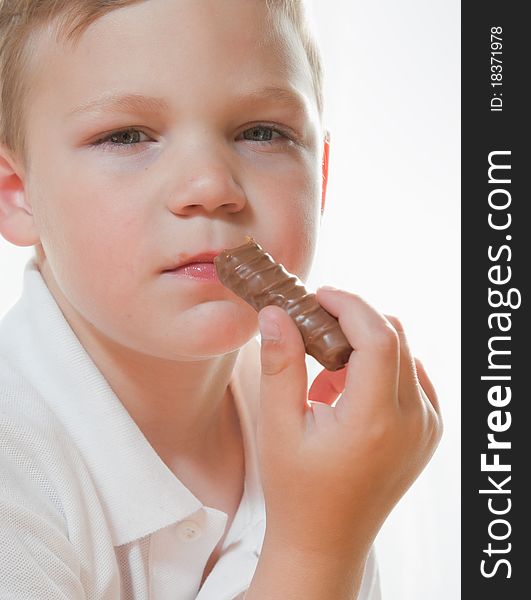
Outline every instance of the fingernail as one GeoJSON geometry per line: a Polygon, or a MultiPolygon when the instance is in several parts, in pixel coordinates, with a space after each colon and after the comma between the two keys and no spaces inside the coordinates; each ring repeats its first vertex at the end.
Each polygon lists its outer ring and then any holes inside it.
{"type": "Polygon", "coordinates": [[[318,287],[320,290],[331,291],[338,291],[338,288],[332,286],[326,285],[318,287]]]}
{"type": "Polygon", "coordinates": [[[260,313],[259,316],[259,326],[262,339],[267,340],[271,340],[276,341],[280,340],[280,330],[276,322],[266,317],[260,313]]]}

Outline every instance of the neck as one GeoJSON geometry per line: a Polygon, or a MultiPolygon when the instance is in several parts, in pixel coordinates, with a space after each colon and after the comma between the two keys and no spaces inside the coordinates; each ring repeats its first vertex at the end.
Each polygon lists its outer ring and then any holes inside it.
{"type": "Polygon", "coordinates": [[[112,342],[105,344],[96,338],[85,336],[82,341],[114,391],[148,440],[161,456],[178,456],[204,460],[222,444],[226,435],[232,433],[235,414],[229,383],[238,352],[208,359],[181,363],[144,355],[122,348],[116,348],[112,342]]]}
{"type": "Polygon", "coordinates": [[[229,386],[230,379],[239,350],[223,355],[195,361],[180,362],[143,354],[119,344],[106,336],[80,315],[63,295],[45,260],[39,267],[42,275],[74,332],[117,396],[149,442],[166,464],[175,466],[178,462],[209,465],[222,448],[232,445],[240,432],[237,416],[229,386]]]}

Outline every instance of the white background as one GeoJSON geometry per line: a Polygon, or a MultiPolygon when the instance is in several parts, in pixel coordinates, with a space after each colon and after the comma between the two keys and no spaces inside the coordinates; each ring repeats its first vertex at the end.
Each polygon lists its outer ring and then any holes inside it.
{"type": "Polygon", "coordinates": [[[361,294],[382,312],[397,315],[404,325],[414,354],[421,358],[437,390],[443,411],[446,431],[434,458],[390,515],[376,541],[384,600],[454,600],[460,598],[460,167],[460,3],[456,0],[337,0],[330,2],[311,0],[309,15],[323,54],[326,74],[326,122],[332,135],[328,197],[320,234],[319,249],[307,287],[329,284],[361,294]]]}
{"type": "MultiPolygon", "coordinates": [[[[320,235],[319,249],[308,284],[309,289],[328,283],[360,294],[383,312],[400,316],[415,354],[422,359],[438,391],[445,422],[445,435],[432,461],[390,515],[376,541],[384,600],[452,600],[460,598],[460,308],[460,5],[458,0],[375,0],[371,2],[309,0],[309,15],[323,54],[326,72],[326,121],[332,135],[328,199],[320,235]]],[[[0,237],[0,318],[20,294],[23,268],[33,249],[13,247],[0,237]]],[[[312,359],[308,359],[311,382],[320,368],[312,359]]]]}

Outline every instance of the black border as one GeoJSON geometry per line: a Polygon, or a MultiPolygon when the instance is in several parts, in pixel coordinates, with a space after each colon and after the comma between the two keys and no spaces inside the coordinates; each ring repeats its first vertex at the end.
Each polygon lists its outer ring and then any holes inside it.
{"type": "Polygon", "coordinates": [[[531,177],[531,156],[525,139],[531,130],[527,108],[528,98],[524,88],[531,77],[527,63],[530,26],[524,17],[524,3],[482,1],[462,5],[462,336],[462,597],[485,600],[495,599],[504,600],[531,597],[527,580],[531,574],[528,512],[531,508],[531,450],[531,421],[529,414],[531,387],[526,380],[528,373],[531,380],[531,365],[528,340],[531,330],[529,323],[529,280],[531,272],[531,217],[528,222],[525,217],[529,195],[527,177],[531,177]],[[482,381],[480,377],[495,373],[488,370],[488,338],[497,334],[488,327],[488,315],[499,310],[489,307],[488,296],[489,281],[487,272],[494,264],[487,255],[488,246],[498,247],[505,243],[511,246],[511,261],[507,262],[508,252],[504,252],[498,264],[512,269],[512,280],[502,289],[517,288],[521,293],[522,303],[519,309],[506,308],[498,309],[511,312],[512,329],[504,334],[512,337],[509,343],[511,370],[497,373],[511,376],[512,400],[504,410],[511,412],[511,429],[496,436],[511,442],[510,450],[500,451],[501,461],[511,464],[511,473],[486,473],[481,471],[480,455],[487,452],[488,414],[497,409],[488,403],[487,391],[495,382],[482,381]],[[488,197],[494,186],[488,182],[489,152],[510,150],[511,184],[503,186],[511,193],[510,211],[512,218],[511,231],[495,231],[488,225],[488,197]],[[503,83],[499,91],[503,93],[503,111],[491,111],[490,101],[495,89],[491,85],[491,27],[503,27],[503,83]],[[509,494],[492,495],[499,500],[498,507],[507,506],[501,498],[511,498],[512,508],[505,517],[490,514],[487,503],[490,495],[478,493],[480,489],[489,488],[488,475],[500,480],[510,475],[509,494]],[[504,541],[489,540],[488,525],[495,518],[505,518],[511,524],[511,535],[504,541]],[[486,569],[492,571],[496,557],[508,559],[511,564],[511,577],[507,579],[508,567],[500,564],[494,577],[483,577],[480,568],[482,559],[487,559],[486,569]],[[512,543],[510,552],[490,557],[483,552],[489,542],[501,549],[512,543]]]}

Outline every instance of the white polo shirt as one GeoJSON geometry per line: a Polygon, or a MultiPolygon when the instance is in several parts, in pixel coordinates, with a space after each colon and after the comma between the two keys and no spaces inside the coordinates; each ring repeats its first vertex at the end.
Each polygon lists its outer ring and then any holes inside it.
{"type": "MultiPolygon", "coordinates": [[[[259,342],[255,337],[240,350],[230,384],[242,428],[246,471],[243,497],[223,545],[220,558],[199,590],[200,582],[208,558],[225,532],[228,516],[225,512],[203,505],[160,459],[76,337],[47,287],[32,257],[25,266],[22,296],[0,322],[0,599],[18,600],[230,600],[243,597],[255,571],[265,532],[265,507],[259,477],[255,438],[260,376],[259,342]]],[[[370,552],[359,600],[380,600],[379,584],[374,552],[370,552]]]]}

